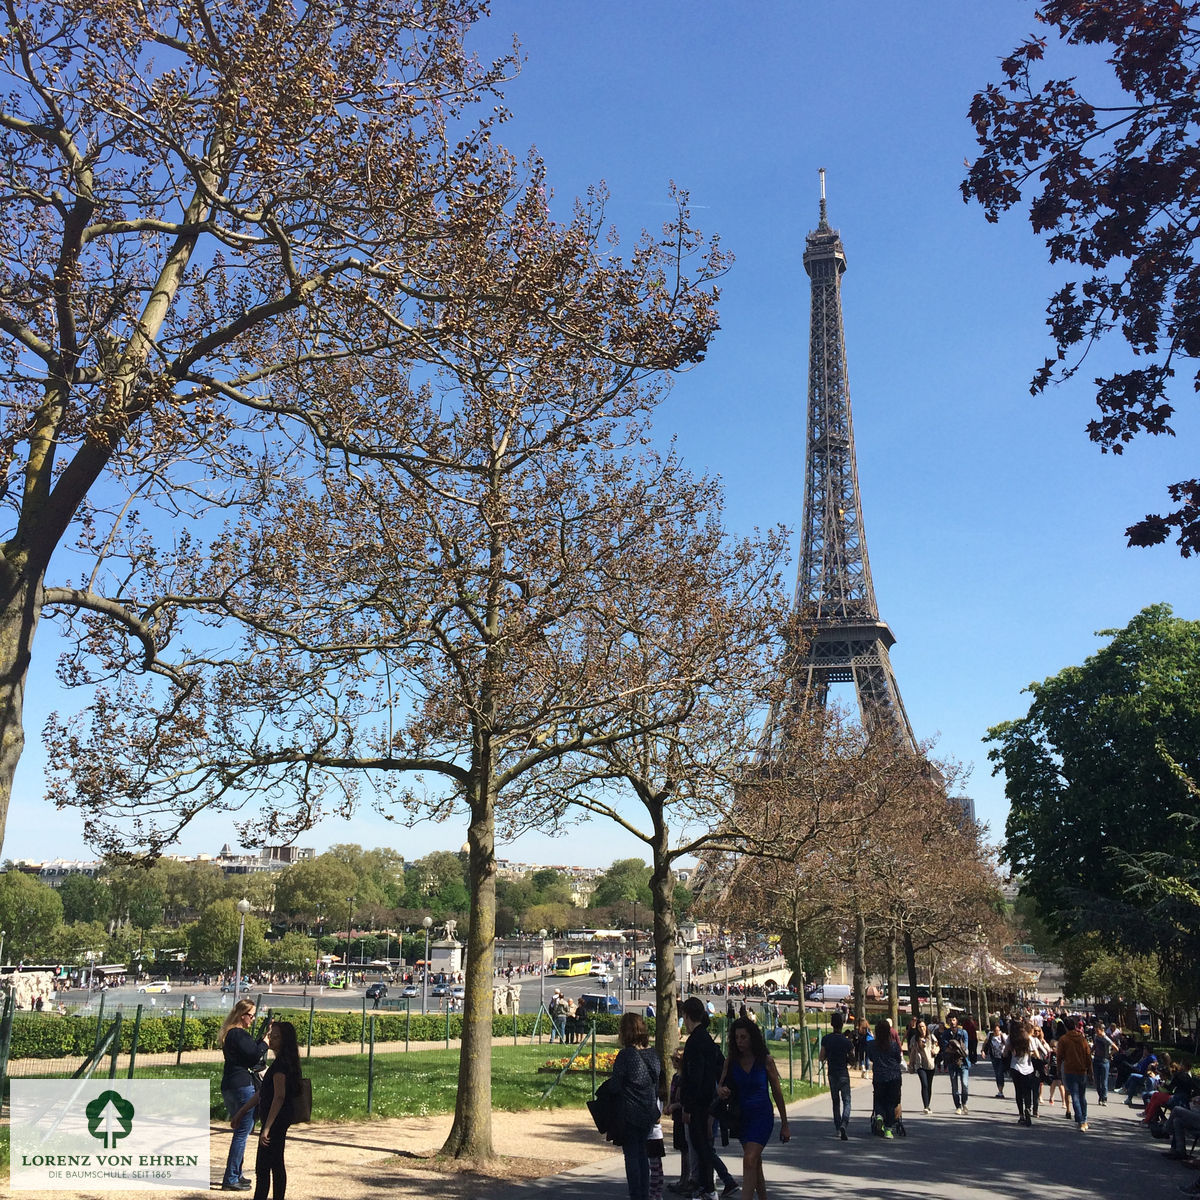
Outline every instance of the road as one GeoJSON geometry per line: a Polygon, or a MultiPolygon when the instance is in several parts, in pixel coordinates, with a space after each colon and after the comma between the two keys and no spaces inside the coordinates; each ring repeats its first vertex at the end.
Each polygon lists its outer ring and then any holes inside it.
{"type": "MultiPolygon", "coordinates": [[[[206,986],[185,983],[173,984],[170,993],[139,993],[135,986],[107,989],[104,998],[105,1013],[115,1011],[118,1006],[125,1012],[132,1012],[140,1002],[147,1014],[178,1013],[183,996],[196,996],[197,1011],[225,1013],[232,1007],[233,996],[214,985],[206,986]]],[[[260,996],[262,1007],[307,1007],[312,998],[318,1010],[362,1010],[365,988],[335,989],[286,984],[268,989],[265,985],[252,985],[245,993],[256,999],[260,996]]],[[[606,986],[596,979],[586,976],[560,978],[548,975],[544,979],[544,996],[548,999],[558,987],[573,1005],[583,993],[618,993],[615,983],[606,986]]],[[[537,1012],[543,993],[543,986],[537,978],[519,977],[516,981],[521,987],[519,1012],[532,1013],[537,1012]]],[[[69,1009],[95,1013],[99,1006],[99,992],[92,995],[90,1005],[84,992],[68,991],[61,996],[69,1009]]],[[[635,997],[625,994],[626,1003],[641,1009],[653,996],[644,988],[639,988],[635,997]]],[[[429,1012],[445,1012],[446,998],[429,995],[426,1001],[429,1012]]],[[[388,1000],[399,999],[403,984],[389,984],[388,1000]]],[[[409,1002],[414,1013],[421,1012],[422,999],[419,994],[409,1002]]],[[[368,1010],[372,1010],[373,1000],[367,999],[368,1010]]]]}

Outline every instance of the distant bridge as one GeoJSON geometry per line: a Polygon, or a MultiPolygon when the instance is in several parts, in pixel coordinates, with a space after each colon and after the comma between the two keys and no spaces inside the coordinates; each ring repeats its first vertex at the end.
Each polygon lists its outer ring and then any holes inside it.
{"type": "Polygon", "coordinates": [[[770,990],[785,988],[792,973],[785,958],[779,956],[768,961],[737,965],[705,973],[693,972],[690,977],[690,986],[708,988],[715,984],[723,988],[727,979],[730,985],[749,987],[760,985],[770,990]]]}

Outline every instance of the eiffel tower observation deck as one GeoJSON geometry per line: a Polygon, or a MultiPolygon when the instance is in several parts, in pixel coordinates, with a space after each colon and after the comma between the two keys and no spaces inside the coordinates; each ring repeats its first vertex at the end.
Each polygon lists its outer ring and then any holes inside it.
{"type": "MultiPolygon", "coordinates": [[[[888,651],[896,640],[888,624],[880,619],[869,563],[856,462],[841,299],[841,279],[848,266],[839,232],[828,225],[824,173],[822,169],[819,223],[807,236],[803,262],[810,278],[811,298],[806,463],[802,547],[794,605],[801,640],[789,660],[789,707],[827,706],[831,684],[853,683],[863,726],[872,732],[890,732],[898,741],[916,749],[916,742],[897,686],[888,651]]],[[[781,748],[771,743],[783,736],[777,710],[769,719],[759,757],[769,759],[781,748]]]]}

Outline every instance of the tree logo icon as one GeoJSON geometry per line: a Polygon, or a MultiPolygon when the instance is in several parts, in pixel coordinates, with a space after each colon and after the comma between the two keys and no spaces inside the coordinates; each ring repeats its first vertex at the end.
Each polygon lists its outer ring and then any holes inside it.
{"type": "Polygon", "coordinates": [[[112,1149],[118,1140],[129,1135],[135,1113],[134,1105],[112,1089],[103,1092],[85,1106],[85,1111],[90,1135],[102,1141],[106,1149],[112,1149]]]}

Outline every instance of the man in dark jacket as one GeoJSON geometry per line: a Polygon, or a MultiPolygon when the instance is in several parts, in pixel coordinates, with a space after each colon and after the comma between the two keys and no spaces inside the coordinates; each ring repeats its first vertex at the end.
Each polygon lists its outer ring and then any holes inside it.
{"type": "Polygon", "coordinates": [[[709,1016],[703,1002],[698,997],[690,997],[683,1003],[683,1021],[687,1038],[684,1048],[681,1072],[681,1103],[691,1145],[696,1157],[696,1175],[700,1200],[715,1200],[714,1179],[714,1147],[709,1117],[723,1063],[723,1056],[708,1031],[709,1016]]]}

